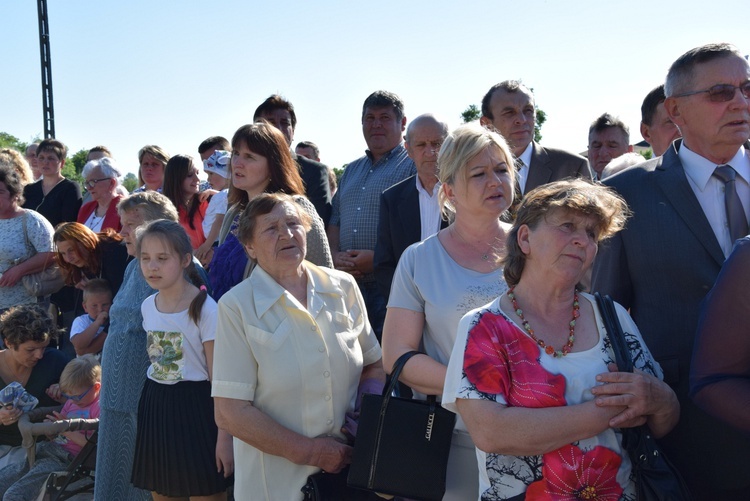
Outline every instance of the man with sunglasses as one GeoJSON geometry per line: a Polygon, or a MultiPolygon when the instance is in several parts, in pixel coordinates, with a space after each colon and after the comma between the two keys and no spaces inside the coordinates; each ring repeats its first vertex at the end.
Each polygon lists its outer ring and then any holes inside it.
{"type": "Polygon", "coordinates": [[[665,379],[675,390],[681,405],[681,417],[678,426],[660,442],[690,486],[696,499],[746,499],[750,490],[750,477],[745,473],[750,441],[699,409],[689,398],[689,372],[700,303],[711,288],[735,239],[748,233],[748,218],[750,206],[750,144],[750,66],[736,47],[723,43],[705,45],[688,51],[673,63],[667,74],[665,110],[684,137],[673,142],[662,156],[633,167],[605,181],[623,196],[634,213],[626,228],[602,247],[594,266],[592,289],[610,295],[630,311],[652,353],[664,371],[665,379]]]}

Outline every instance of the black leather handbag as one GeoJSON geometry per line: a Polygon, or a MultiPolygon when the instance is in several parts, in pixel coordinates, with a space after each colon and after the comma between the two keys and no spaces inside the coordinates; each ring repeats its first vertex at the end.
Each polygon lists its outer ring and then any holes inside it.
{"type": "Polygon", "coordinates": [[[445,492],[447,464],[456,417],[454,413],[442,408],[434,396],[428,396],[426,401],[408,399],[392,396],[402,369],[408,359],[420,352],[412,351],[401,356],[394,365],[392,373],[381,395],[365,394],[363,398],[352,462],[349,469],[348,484],[352,487],[419,500],[441,500],[445,492]]]}
{"type": "MultiPolygon", "coordinates": [[[[663,452],[645,424],[639,427],[622,429],[622,445],[629,455],[635,475],[637,501],[690,501],[692,497],[681,475],[663,452]]],[[[633,372],[633,363],[615,308],[613,300],[608,296],[603,296],[599,293],[594,294],[612,346],[618,368],[622,372],[633,372]]]]}

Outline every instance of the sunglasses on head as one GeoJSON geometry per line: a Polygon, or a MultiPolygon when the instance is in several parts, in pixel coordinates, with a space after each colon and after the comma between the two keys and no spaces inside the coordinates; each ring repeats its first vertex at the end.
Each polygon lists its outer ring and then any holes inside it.
{"type": "Polygon", "coordinates": [[[70,395],[63,393],[61,393],[62,397],[66,398],[75,402],[77,402],[81,400],[90,392],[93,387],[93,384],[91,387],[81,394],[79,395],[70,395]]]}
{"type": "Polygon", "coordinates": [[[689,96],[704,93],[709,93],[709,99],[713,102],[726,102],[730,101],[734,98],[736,89],[739,89],[745,99],[750,99],[750,80],[738,86],[736,86],[729,84],[719,84],[704,90],[689,92],[674,95],[675,98],[689,96]]]}

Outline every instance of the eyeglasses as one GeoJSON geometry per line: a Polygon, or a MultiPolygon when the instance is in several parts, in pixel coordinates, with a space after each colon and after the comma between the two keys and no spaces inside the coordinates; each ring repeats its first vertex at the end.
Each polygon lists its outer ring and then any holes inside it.
{"type": "Polygon", "coordinates": [[[713,86],[709,89],[678,94],[677,94],[672,97],[684,97],[704,93],[709,93],[709,99],[713,102],[726,102],[730,101],[734,98],[736,90],[739,89],[745,99],[750,99],[750,80],[738,86],[736,86],[729,84],[720,84],[713,86]]]}
{"type": "Polygon", "coordinates": [[[86,180],[84,183],[84,187],[87,189],[91,189],[99,182],[112,179],[113,178],[107,177],[105,178],[86,180]]]}
{"type": "Polygon", "coordinates": [[[94,386],[92,385],[91,387],[81,394],[76,396],[72,395],[68,395],[64,393],[61,393],[61,396],[74,402],[77,402],[83,399],[91,390],[94,386]]]}

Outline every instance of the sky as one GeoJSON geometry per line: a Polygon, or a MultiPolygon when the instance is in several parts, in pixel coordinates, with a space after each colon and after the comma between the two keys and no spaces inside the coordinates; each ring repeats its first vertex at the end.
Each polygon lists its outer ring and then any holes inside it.
{"type": "MultiPolygon", "coordinates": [[[[631,143],[639,142],[640,105],[647,92],[662,82],[671,63],[685,51],[708,42],[727,41],[750,53],[750,23],[746,0],[725,0],[718,4],[695,0],[606,2],[599,0],[534,1],[391,1],[370,2],[321,0],[270,2],[239,0],[130,0],[126,2],[67,0],[48,0],[56,136],[73,152],[100,144],[108,146],[124,172],[138,172],[137,151],[146,144],[158,144],[171,154],[196,155],[200,141],[215,134],[230,138],[241,125],[251,122],[254,109],[271,94],[279,93],[294,104],[298,121],[294,141],[311,140],[320,146],[322,162],[336,168],[363,155],[366,147],[361,130],[361,104],[370,93],[381,88],[397,93],[404,101],[407,120],[429,111],[454,127],[461,124],[460,113],[471,104],[480,105],[482,97],[494,83],[518,78],[535,91],[536,103],[548,116],[542,130],[542,144],[578,152],[586,149],[588,124],[605,111],[617,115],[631,127],[631,143]]],[[[5,49],[0,89],[0,130],[27,142],[44,135],[37,5],[34,0],[0,0],[0,42],[5,49]]]]}

